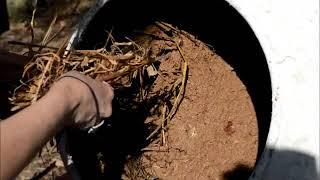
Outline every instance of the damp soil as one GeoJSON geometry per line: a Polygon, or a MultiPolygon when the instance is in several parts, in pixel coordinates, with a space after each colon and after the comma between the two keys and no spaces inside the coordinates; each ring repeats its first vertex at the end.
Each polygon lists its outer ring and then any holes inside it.
{"type": "MultiPolygon", "coordinates": [[[[258,146],[258,130],[256,114],[251,99],[245,86],[231,67],[223,59],[204,43],[185,31],[179,34],[179,45],[189,66],[186,88],[183,99],[173,119],[169,121],[164,131],[160,132],[150,141],[145,140],[155,128],[161,124],[162,116],[150,115],[153,105],[149,101],[138,105],[137,109],[129,112],[121,110],[121,106],[115,105],[110,125],[104,125],[94,137],[89,137],[85,135],[80,135],[74,132],[70,133],[71,150],[75,159],[75,163],[84,178],[108,179],[221,179],[225,180],[242,179],[247,179],[250,175],[256,161],[258,146]]],[[[173,44],[158,37],[164,37],[163,31],[153,25],[147,27],[144,31],[144,35],[137,36],[134,41],[143,46],[147,44],[153,54],[161,54],[160,62],[157,66],[158,75],[152,81],[151,92],[158,92],[175,82],[173,75],[177,70],[182,68],[183,60],[181,54],[173,44]]],[[[115,91],[116,97],[127,96],[128,91],[115,91]]],[[[153,96],[161,100],[162,96],[153,96]]]]}
{"type": "MultiPolygon", "coordinates": [[[[194,42],[184,36],[182,37],[183,43],[181,48],[189,62],[189,72],[187,85],[184,99],[181,104],[166,133],[166,141],[161,147],[158,142],[150,144],[145,150],[142,156],[142,164],[151,175],[160,179],[235,179],[248,178],[256,160],[258,145],[258,135],[257,119],[251,99],[244,85],[230,66],[217,54],[203,43],[198,41],[194,42]]],[[[161,62],[160,69],[165,70],[172,69],[172,63],[181,60],[179,52],[173,51],[167,59],[161,62]]]]}

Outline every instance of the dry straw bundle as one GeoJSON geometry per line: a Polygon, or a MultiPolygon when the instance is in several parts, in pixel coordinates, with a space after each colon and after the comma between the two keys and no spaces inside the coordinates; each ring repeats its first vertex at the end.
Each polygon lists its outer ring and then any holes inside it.
{"type": "MultiPolygon", "coordinates": [[[[55,17],[40,45],[36,45],[32,42],[28,44],[30,61],[25,66],[20,85],[14,91],[10,100],[13,106],[12,112],[26,107],[35,102],[45,94],[53,83],[63,74],[71,70],[75,70],[100,81],[104,81],[110,83],[114,88],[131,86],[132,82],[137,80],[140,81],[141,86],[138,100],[147,98],[147,93],[144,93],[143,82],[144,76],[163,76],[153,64],[162,59],[150,51],[151,47],[139,45],[130,39],[126,42],[116,42],[110,32],[106,44],[111,44],[110,47],[93,50],[66,50],[66,42],[62,44],[60,48],[49,48],[47,45],[53,40],[56,35],[51,33],[56,19],[55,17]],[[39,47],[38,51],[33,51],[33,47],[39,47]],[[44,52],[44,49],[48,48],[51,50],[44,52]]],[[[179,76],[176,76],[174,83],[171,83],[168,94],[170,94],[169,100],[171,105],[166,102],[162,102],[158,107],[159,117],[162,123],[148,136],[146,140],[150,140],[162,130],[162,136],[168,123],[173,117],[182,101],[186,85],[188,68],[188,63],[184,56],[179,44],[179,39],[181,31],[168,24],[161,22],[154,23],[164,30],[163,36],[148,34],[144,34],[154,38],[170,42],[180,54],[182,58],[181,66],[179,76]],[[174,36],[165,36],[165,31],[171,31],[170,34],[174,34],[174,36]]],[[[33,38],[33,31],[31,30],[33,38]]]]}
{"type": "Polygon", "coordinates": [[[16,88],[11,99],[10,100],[14,106],[12,110],[17,110],[25,107],[35,102],[39,98],[43,96],[54,82],[57,79],[63,74],[69,71],[74,70],[78,71],[95,79],[108,82],[113,85],[118,86],[120,84],[124,86],[130,82],[123,80],[123,77],[130,74],[134,75],[134,72],[153,63],[146,58],[146,50],[134,43],[135,42],[119,43],[115,42],[111,47],[110,52],[105,49],[91,50],[85,50],[63,51],[41,53],[34,55],[24,69],[22,77],[21,85],[16,88]],[[65,52],[68,54],[64,55],[60,52],[65,52]]]}

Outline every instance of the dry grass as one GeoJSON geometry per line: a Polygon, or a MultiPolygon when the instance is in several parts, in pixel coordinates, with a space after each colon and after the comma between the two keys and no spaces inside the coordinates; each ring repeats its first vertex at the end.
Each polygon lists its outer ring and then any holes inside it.
{"type": "MultiPolygon", "coordinates": [[[[69,71],[73,70],[77,71],[94,79],[110,83],[114,88],[121,87],[127,87],[131,85],[132,81],[138,79],[143,82],[143,78],[137,76],[155,76],[159,73],[153,64],[160,59],[151,55],[149,51],[151,47],[142,47],[130,39],[126,42],[116,42],[111,33],[109,33],[106,45],[111,41],[111,46],[95,50],[66,50],[66,44],[67,40],[58,48],[47,47],[57,34],[53,34],[52,29],[56,21],[57,17],[55,16],[48,29],[42,41],[39,45],[35,45],[32,38],[30,43],[22,43],[16,42],[16,44],[26,46],[30,49],[27,55],[31,58],[25,66],[21,80],[21,84],[15,89],[11,98],[9,99],[13,106],[11,110],[14,111],[24,108],[34,103],[46,93],[57,79],[63,74],[69,71]],[[35,51],[35,47],[39,49],[35,51]]],[[[181,70],[181,78],[177,78],[171,89],[174,91],[179,88],[178,93],[170,93],[174,96],[172,98],[173,106],[169,109],[163,102],[162,106],[166,106],[162,116],[162,124],[155,129],[145,140],[150,140],[162,130],[162,136],[164,136],[164,131],[168,123],[177,111],[180,104],[183,98],[187,79],[188,67],[188,62],[185,58],[177,40],[180,35],[180,31],[172,26],[162,22],[156,22],[156,25],[163,27],[170,28],[175,32],[176,37],[163,37],[164,40],[174,42],[175,45],[183,60],[183,66],[181,70]]],[[[34,22],[32,18],[31,27],[32,37],[35,37],[32,30],[34,22]]],[[[141,97],[137,99],[143,99],[146,97],[141,97]]],[[[168,29],[163,30],[168,31],[168,29]]]]}
{"type": "Polygon", "coordinates": [[[10,100],[14,106],[11,111],[14,111],[23,108],[33,103],[45,94],[53,83],[63,74],[69,71],[74,70],[78,71],[93,78],[101,81],[105,81],[115,86],[129,86],[131,77],[136,72],[153,63],[146,57],[147,51],[133,42],[121,43],[115,43],[111,46],[111,50],[107,51],[106,49],[90,50],[78,50],[66,51],[62,47],[63,51],[59,50],[55,52],[38,53],[32,57],[27,65],[25,66],[21,81],[21,85],[16,88],[13,94],[13,96],[10,100]],[[67,51],[67,54],[62,53],[67,51]]]}

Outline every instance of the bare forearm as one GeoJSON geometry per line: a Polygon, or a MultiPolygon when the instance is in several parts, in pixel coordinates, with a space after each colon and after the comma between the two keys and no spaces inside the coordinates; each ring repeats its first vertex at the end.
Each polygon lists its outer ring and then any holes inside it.
{"type": "Polygon", "coordinates": [[[110,85],[101,83],[94,80],[77,72],[72,71],[65,74],[65,77],[56,82],[46,95],[34,104],[13,116],[1,122],[0,123],[1,142],[0,151],[0,180],[12,179],[17,175],[36,153],[40,150],[43,145],[65,126],[72,126],[84,129],[89,128],[100,122],[100,118],[105,118],[111,116],[112,110],[113,89],[110,85]]]}
{"type": "Polygon", "coordinates": [[[23,169],[23,168],[41,148],[42,146],[60,130],[63,128],[66,122],[65,119],[69,117],[72,110],[72,105],[63,91],[67,89],[63,89],[58,91],[53,90],[33,105],[27,108],[13,116],[1,122],[1,145],[0,149],[1,155],[1,179],[10,179],[23,169]]]}

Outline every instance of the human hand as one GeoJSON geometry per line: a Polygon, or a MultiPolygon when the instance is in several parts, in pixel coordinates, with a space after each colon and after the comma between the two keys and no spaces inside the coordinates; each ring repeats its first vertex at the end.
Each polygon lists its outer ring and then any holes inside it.
{"type": "Polygon", "coordinates": [[[114,94],[113,89],[108,83],[103,83],[95,80],[78,72],[74,71],[70,71],[60,77],[60,78],[54,85],[51,89],[57,89],[57,87],[60,91],[64,91],[64,94],[67,94],[66,99],[67,103],[69,103],[71,108],[70,107],[71,114],[70,112],[71,121],[66,124],[77,127],[81,129],[87,129],[100,123],[100,118],[107,118],[111,116],[112,112],[112,102],[114,94]]]}

